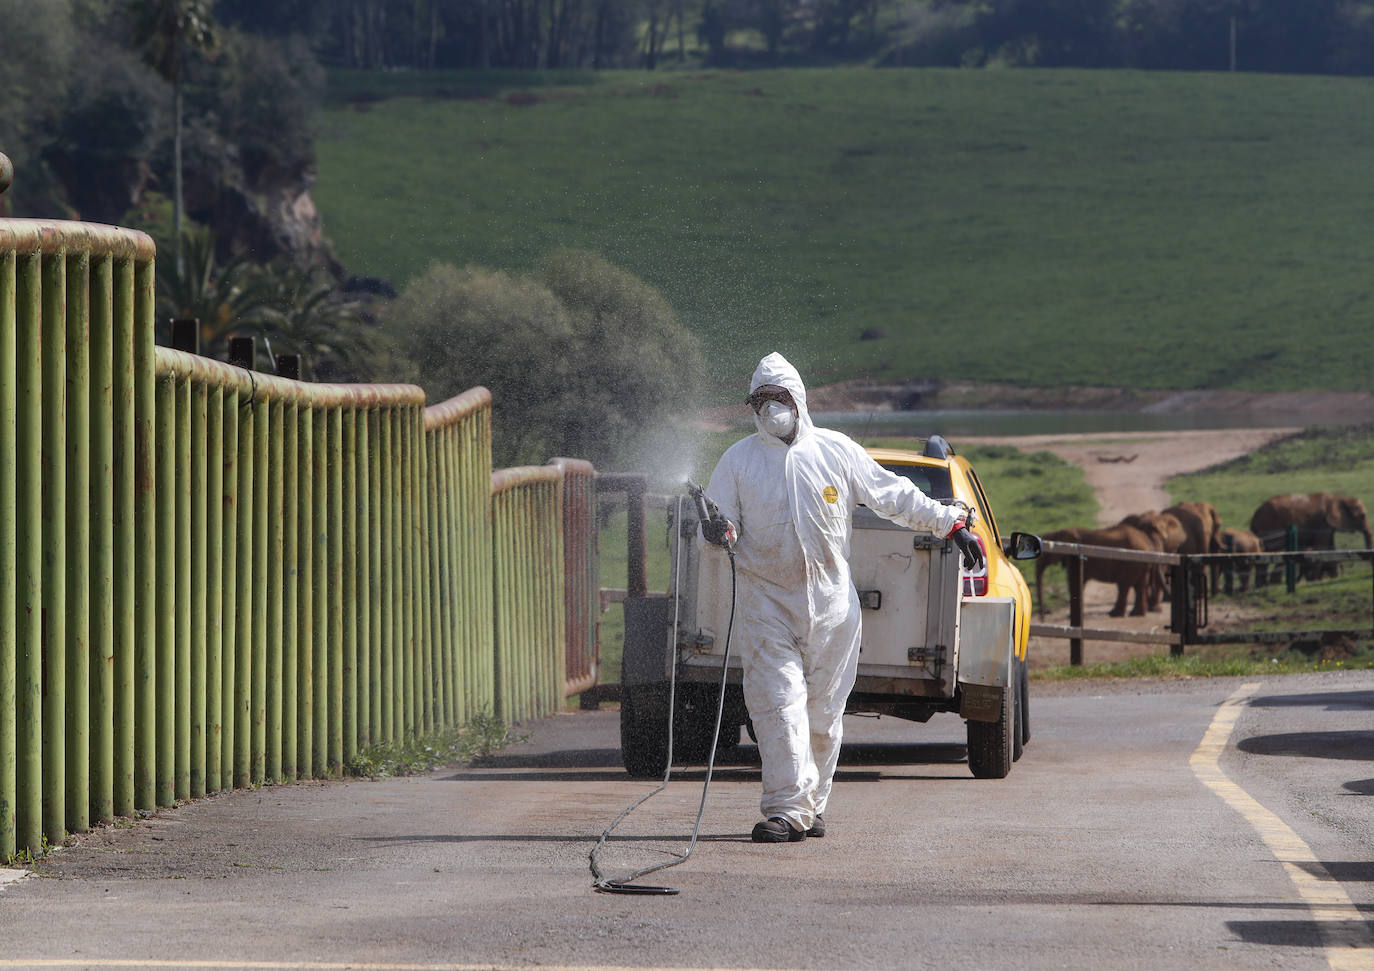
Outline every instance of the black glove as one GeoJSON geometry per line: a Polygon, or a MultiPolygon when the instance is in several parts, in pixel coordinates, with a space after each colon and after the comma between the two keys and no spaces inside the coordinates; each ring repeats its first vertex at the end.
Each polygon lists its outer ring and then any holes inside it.
{"type": "Polygon", "coordinates": [[[952,534],[951,538],[962,555],[963,566],[966,571],[977,572],[984,566],[984,556],[981,548],[971,532],[967,527],[961,526],[952,534]]]}
{"type": "Polygon", "coordinates": [[[717,515],[701,521],[701,529],[703,538],[709,543],[726,548],[733,542],[735,534],[731,525],[725,517],[717,515]]]}

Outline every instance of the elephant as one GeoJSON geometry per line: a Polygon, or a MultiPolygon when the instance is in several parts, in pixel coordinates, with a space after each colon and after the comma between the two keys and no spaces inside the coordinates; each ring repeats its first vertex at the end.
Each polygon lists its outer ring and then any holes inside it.
{"type": "MultiPolygon", "coordinates": [[[[1319,492],[1307,494],[1292,494],[1273,496],[1260,505],[1251,518],[1250,530],[1259,537],[1266,550],[1281,550],[1286,548],[1288,526],[1296,526],[1298,531],[1298,548],[1303,549],[1333,549],[1335,531],[1356,531],[1363,535],[1366,548],[1374,548],[1374,539],[1365,506],[1358,498],[1319,492]]],[[[1317,572],[1304,565],[1303,576],[1310,579],[1317,572]]]]}
{"type": "MultiPolygon", "coordinates": [[[[1220,538],[1221,551],[1227,553],[1260,553],[1264,551],[1262,542],[1256,534],[1249,530],[1234,528],[1228,528],[1221,531],[1220,538]]],[[[1239,585],[1238,592],[1244,592],[1248,589],[1251,569],[1248,565],[1223,565],[1213,563],[1211,570],[1211,592],[1215,595],[1218,591],[1218,578],[1223,571],[1230,570],[1233,576],[1239,577],[1239,585]]],[[[1260,585],[1263,567],[1256,567],[1256,585],[1260,585]]]]}
{"type": "MultiPolygon", "coordinates": [[[[1131,612],[1132,616],[1144,616],[1147,609],[1149,579],[1154,568],[1151,564],[1088,558],[1084,565],[1084,579],[1116,584],[1118,592],[1116,601],[1109,614],[1115,617],[1124,616],[1130,592],[1135,591],[1135,604],[1131,612]]],[[[1158,536],[1126,523],[1100,529],[1070,528],[1043,533],[1042,540],[1114,547],[1144,551],[1156,551],[1160,549],[1158,536]]],[[[1042,618],[1045,613],[1042,585],[1043,571],[1049,564],[1066,561],[1063,554],[1045,553],[1036,562],[1036,590],[1042,618]]]]}
{"type": "Polygon", "coordinates": [[[1220,552],[1219,537],[1221,530],[1220,517],[1215,507],[1208,501],[1177,503],[1163,511],[1177,518],[1187,532],[1187,540],[1173,552],[1186,554],[1198,554],[1220,552]]]}
{"type": "MultiPolygon", "coordinates": [[[[1120,525],[1134,526],[1159,541],[1156,548],[1161,552],[1176,553],[1188,538],[1185,528],[1175,515],[1151,510],[1145,513],[1133,514],[1122,518],[1120,525]]],[[[1151,611],[1156,611],[1167,590],[1167,570],[1161,565],[1152,569],[1147,591],[1147,608],[1151,611]]]]}

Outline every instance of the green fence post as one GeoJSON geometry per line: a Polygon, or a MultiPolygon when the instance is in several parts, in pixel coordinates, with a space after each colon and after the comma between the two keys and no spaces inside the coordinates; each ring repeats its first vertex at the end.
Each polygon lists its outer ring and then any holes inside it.
{"type": "Polygon", "coordinates": [[[207,613],[208,539],[207,516],[208,488],[207,459],[207,427],[210,393],[203,381],[192,384],[190,439],[191,455],[191,555],[190,600],[191,615],[190,632],[191,680],[190,703],[190,789],[192,797],[199,798],[207,793],[207,613]]]}
{"type": "Polygon", "coordinates": [[[136,495],[135,340],[138,324],[136,281],[140,273],[133,260],[120,259],[115,266],[112,397],[113,431],[114,606],[113,635],[114,698],[113,723],[113,815],[130,816],[135,810],[134,783],[135,749],[135,712],[136,596],[140,574],[135,524],[136,495]]]}
{"type": "Polygon", "coordinates": [[[16,369],[18,284],[17,279],[17,252],[0,248],[0,455],[7,458],[8,467],[0,470],[0,860],[8,859],[17,852],[15,811],[18,803],[17,780],[17,632],[15,610],[18,584],[16,539],[17,451],[16,411],[17,377],[16,369]]]}
{"type": "Polygon", "coordinates": [[[223,789],[223,692],[226,590],[225,509],[225,464],[228,456],[224,441],[225,428],[224,407],[226,392],[219,386],[209,392],[206,422],[206,575],[207,607],[205,732],[206,742],[205,781],[207,793],[223,789]]]}
{"type": "Polygon", "coordinates": [[[251,393],[248,401],[239,400],[236,412],[238,425],[237,550],[237,602],[242,613],[236,624],[234,674],[233,787],[244,788],[251,784],[252,691],[255,672],[253,666],[253,644],[257,619],[255,597],[255,493],[254,484],[255,430],[254,401],[251,393]]]}
{"type": "Polygon", "coordinates": [[[370,657],[368,679],[370,698],[369,720],[370,724],[369,742],[375,745],[388,737],[385,728],[383,679],[384,623],[385,586],[384,573],[387,556],[382,480],[384,465],[382,446],[383,423],[380,409],[373,408],[368,411],[368,430],[369,446],[366,451],[368,464],[369,584],[370,657]]]}
{"type": "Polygon", "coordinates": [[[252,595],[253,624],[249,659],[252,675],[248,701],[247,776],[251,784],[260,785],[266,780],[266,714],[269,677],[267,662],[269,627],[268,588],[268,504],[269,404],[263,397],[253,402],[252,544],[253,548],[252,595]]]}
{"type": "Polygon", "coordinates": [[[376,577],[373,567],[374,550],[372,514],[372,470],[370,430],[373,409],[361,409],[355,413],[355,475],[357,483],[356,505],[357,575],[362,588],[357,591],[357,668],[355,677],[357,689],[357,748],[361,749],[372,744],[375,728],[373,717],[373,646],[371,611],[376,589],[376,577]]]}
{"type": "Polygon", "coordinates": [[[454,690],[452,630],[449,614],[451,603],[448,581],[450,577],[451,559],[448,539],[449,511],[447,489],[447,444],[449,427],[441,427],[426,435],[430,508],[431,613],[436,655],[436,679],[441,688],[440,694],[442,702],[437,711],[437,720],[445,729],[454,726],[453,694],[454,690]]]}
{"type": "Polygon", "coordinates": [[[415,592],[413,554],[415,544],[412,529],[413,507],[408,500],[411,486],[410,461],[412,447],[405,408],[400,406],[392,412],[396,447],[396,476],[394,481],[400,599],[397,605],[401,629],[399,637],[400,660],[398,672],[401,706],[398,734],[403,738],[413,737],[418,728],[415,688],[416,654],[414,614],[415,592]]]}
{"type": "MultiPolygon", "coordinates": [[[[89,811],[92,821],[103,824],[113,819],[114,789],[114,563],[113,392],[114,258],[105,254],[92,264],[90,291],[90,515],[90,587],[89,635],[90,733],[89,811]]],[[[1,443],[0,454],[13,455],[1,443]]]]}
{"type": "Polygon", "coordinates": [[[394,712],[392,716],[393,729],[392,740],[407,738],[410,727],[406,714],[406,700],[409,695],[406,659],[405,592],[405,555],[406,546],[402,515],[402,492],[404,443],[399,433],[398,409],[393,407],[386,415],[391,439],[390,479],[391,563],[392,581],[391,585],[392,647],[389,677],[394,712]]]}
{"type": "Polygon", "coordinates": [[[474,520],[479,544],[472,554],[474,593],[473,606],[483,613],[484,623],[479,631],[480,638],[479,651],[484,668],[484,696],[494,713],[496,706],[497,674],[495,663],[495,606],[491,593],[490,567],[494,541],[494,523],[492,512],[491,473],[491,415],[488,407],[479,416],[475,446],[473,453],[473,480],[469,487],[475,506],[474,520]]]}
{"type": "Polygon", "coordinates": [[[316,676],[314,660],[314,485],[313,473],[314,437],[314,422],[312,408],[303,405],[298,410],[298,551],[298,700],[297,704],[298,778],[312,778],[315,772],[313,728],[314,724],[314,680],[316,676]]]}
{"type": "Polygon", "coordinates": [[[298,405],[293,401],[284,407],[282,440],[283,492],[282,538],[283,552],[282,631],[282,648],[281,775],[288,780],[298,779],[298,729],[299,613],[300,581],[298,520],[299,502],[299,420],[298,405]]]}
{"type": "Polygon", "coordinates": [[[443,720],[439,709],[442,703],[441,685],[437,673],[440,669],[441,660],[437,652],[433,614],[436,599],[432,585],[433,573],[430,555],[433,545],[431,515],[432,505],[423,410],[415,407],[411,418],[413,483],[411,493],[415,511],[416,581],[416,621],[423,705],[421,724],[423,732],[432,733],[443,720]]]}
{"type": "Polygon", "coordinates": [[[221,507],[223,514],[221,526],[222,560],[222,635],[220,657],[220,787],[226,790],[234,788],[234,754],[235,750],[237,673],[236,667],[238,635],[239,576],[240,502],[240,394],[236,391],[225,391],[222,412],[222,460],[221,507]]]}
{"type": "Polygon", "coordinates": [[[172,806],[175,801],[175,778],[176,698],[175,658],[177,510],[175,429],[176,413],[175,380],[160,376],[156,383],[155,457],[156,523],[156,627],[153,678],[156,711],[154,717],[155,747],[155,801],[158,806],[172,806]]]}
{"type": "Polygon", "coordinates": [[[42,519],[43,498],[42,479],[42,345],[41,256],[26,254],[17,260],[17,291],[21,295],[16,312],[16,522],[16,791],[15,816],[17,849],[38,851],[42,843],[42,600],[43,542],[42,519]]]}
{"type": "Polygon", "coordinates": [[[382,507],[383,536],[385,545],[384,588],[385,646],[383,660],[384,738],[389,742],[399,739],[404,733],[401,651],[403,624],[400,616],[401,588],[401,570],[399,553],[398,506],[396,491],[397,472],[394,409],[388,409],[381,414],[381,430],[384,443],[382,477],[383,488],[382,507]]]}
{"type": "Polygon", "coordinates": [[[69,254],[66,264],[65,433],[66,502],[64,512],[66,536],[65,565],[65,724],[64,729],[65,825],[69,832],[85,832],[89,827],[89,685],[90,539],[90,253],[69,254]]]}
{"type": "Polygon", "coordinates": [[[42,334],[43,413],[42,498],[43,552],[42,587],[43,620],[42,635],[44,695],[42,699],[43,746],[43,834],[51,843],[60,843],[66,836],[65,799],[66,637],[67,615],[65,596],[66,511],[65,412],[64,406],[66,305],[65,252],[44,256],[42,272],[43,329],[42,334]]]}
{"type": "Polygon", "coordinates": [[[327,766],[331,775],[341,774],[343,764],[344,698],[344,635],[343,612],[352,606],[343,604],[341,596],[343,577],[343,492],[342,407],[337,405],[322,412],[327,421],[326,475],[328,500],[326,526],[328,617],[327,634],[328,672],[327,766]]]}
{"type": "Polygon", "coordinates": [[[359,492],[357,453],[357,428],[359,412],[350,407],[342,417],[342,460],[338,474],[342,480],[343,551],[342,574],[342,600],[343,646],[342,713],[342,760],[345,765],[355,760],[358,746],[359,590],[358,498],[359,492]]]}
{"type": "Polygon", "coordinates": [[[315,777],[325,777],[329,770],[329,690],[331,673],[329,667],[329,636],[332,618],[329,613],[329,546],[333,543],[329,533],[330,502],[328,472],[329,446],[328,409],[318,407],[314,413],[314,445],[311,472],[315,494],[311,534],[314,626],[313,649],[313,691],[312,762],[315,777]]]}
{"type": "Polygon", "coordinates": [[[192,395],[190,378],[178,379],[175,388],[175,494],[176,538],[174,601],[175,607],[174,643],[175,723],[174,793],[177,800],[189,799],[191,794],[192,727],[192,563],[192,462],[191,429],[192,395]]]}
{"type": "Polygon", "coordinates": [[[283,657],[284,628],[283,621],[284,493],[284,403],[275,400],[270,407],[269,431],[269,455],[264,461],[268,485],[266,520],[267,535],[265,552],[268,557],[267,590],[268,596],[266,658],[266,679],[265,776],[270,782],[282,779],[283,657]]]}

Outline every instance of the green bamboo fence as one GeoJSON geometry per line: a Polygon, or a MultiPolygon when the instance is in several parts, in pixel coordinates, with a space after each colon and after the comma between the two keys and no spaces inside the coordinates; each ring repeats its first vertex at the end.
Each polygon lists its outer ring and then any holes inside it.
{"type": "Polygon", "coordinates": [[[420,388],[400,385],[316,385],[287,380],[153,345],[154,249],[143,233],[76,223],[0,219],[0,860],[112,819],[223,789],[337,774],[363,747],[463,725],[482,712],[511,722],[550,713],[595,674],[594,469],[578,461],[492,472],[490,394],[479,388],[427,409],[420,388]]]}

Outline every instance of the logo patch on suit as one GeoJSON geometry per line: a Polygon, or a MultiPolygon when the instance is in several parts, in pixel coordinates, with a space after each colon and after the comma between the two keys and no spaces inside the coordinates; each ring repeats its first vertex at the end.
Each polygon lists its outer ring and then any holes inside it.
{"type": "Polygon", "coordinates": [[[827,503],[833,504],[837,502],[838,498],[838,490],[833,486],[826,486],[822,493],[823,497],[827,503]]]}

